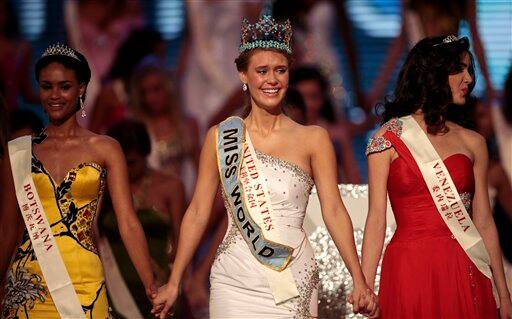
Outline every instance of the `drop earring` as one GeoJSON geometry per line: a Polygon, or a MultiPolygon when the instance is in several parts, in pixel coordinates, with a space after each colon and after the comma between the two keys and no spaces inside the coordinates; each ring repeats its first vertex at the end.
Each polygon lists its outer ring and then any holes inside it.
{"type": "Polygon", "coordinates": [[[246,83],[245,82],[242,86],[242,89],[244,92],[248,90],[248,87],[246,83]]]}
{"type": "Polygon", "coordinates": [[[85,109],[85,104],[82,97],[80,97],[80,105],[81,113],[81,117],[84,118],[87,116],[85,109]]]}

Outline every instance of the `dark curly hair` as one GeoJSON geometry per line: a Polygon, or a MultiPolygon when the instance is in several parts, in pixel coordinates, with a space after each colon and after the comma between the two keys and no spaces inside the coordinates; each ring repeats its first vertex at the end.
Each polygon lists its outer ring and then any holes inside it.
{"type": "MultiPolygon", "coordinates": [[[[420,109],[423,111],[426,124],[429,133],[435,134],[446,130],[445,121],[450,119],[448,109],[452,102],[452,96],[450,87],[448,83],[448,75],[460,72],[463,53],[468,53],[471,61],[468,72],[474,80],[475,77],[473,57],[469,49],[469,42],[466,37],[447,43],[442,42],[446,37],[428,37],[418,42],[409,53],[399,75],[393,95],[386,97],[385,102],[376,107],[383,107],[382,119],[384,123],[392,118],[409,115],[420,109]]],[[[467,87],[470,93],[474,87],[474,81],[467,87]]]]}

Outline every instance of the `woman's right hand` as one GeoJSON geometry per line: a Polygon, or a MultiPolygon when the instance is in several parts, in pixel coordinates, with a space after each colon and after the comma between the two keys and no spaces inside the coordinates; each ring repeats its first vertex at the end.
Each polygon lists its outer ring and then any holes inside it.
{"type": "Polygon", "coordinates": [[[157,318],[164,319],[168,317],[168,315],[172,315],[172,312],[168,314],[169,311],[174,304],[178,296],[179,290],[179,286],[177,285],[169,283],[159,288],[156,296],[153,300],[153,308],[150,312],[157,318]]]}

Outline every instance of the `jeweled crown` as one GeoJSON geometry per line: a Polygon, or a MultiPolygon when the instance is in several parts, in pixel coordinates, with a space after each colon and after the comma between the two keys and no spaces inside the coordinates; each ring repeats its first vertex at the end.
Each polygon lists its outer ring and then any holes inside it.
{"type": "Polygon", "coordinates": [[[268,49],[268,48],[280,50],[292,54],[291,44],[292,32],[290,21],[288,19],[283,23],[278,23],[269,15],[263,15],[256,23],[250,24],[246,18],[242,19],[241,36],[241,43],[239,49],[239,53],[243,53],[245,51],[258,48],[268,49]]]}
{"type": "Polygon", "coordinates": [[[79,61],[81,61],[72,49],[65,45],[58,43],[59,44],[50,45],[43,53],[41,57],[52,56],[56,55],[67,56],[75,59],[79,61]]]}
{"type": "Polygon", "coordinates": [[[445,37],[444,37],[441,43],[440,43],[433,45],[434,47],[437,46],[445,44],[450,44],[448,43],[456,42],[460,40],[457,36],[453,35],[449,35],[445,37]]]}

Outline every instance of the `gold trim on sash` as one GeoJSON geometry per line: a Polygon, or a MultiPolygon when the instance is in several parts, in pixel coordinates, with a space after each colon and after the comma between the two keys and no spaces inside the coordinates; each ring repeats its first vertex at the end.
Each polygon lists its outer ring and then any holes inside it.
{"type": "Polygon", "coordinates": [[[216,131],[217,159],[222,188],[229,204],[228,209],[237,226],[253,255],[265,268],[269,285],[273,293],[274,301],[278,304],[290,299],[299,295],[292,272],[287,266],[292,258],[293,248],[280,244],[280,234],[270,223],[273,219],[273,212],[267,188],[262,179],[258,160],[247,133],[242,119],[237,117],[231,117],[221,123],[216,131]],[[274,258],[272,254],[264,256],[256,251],[257,249],[255,245],[258,241],[277,254],[274,258]],[[229,143],[221,143],[219,136],[220,130],[224,133],[230,131],[229,143]],[[247,214],[248,218],[239,219],[239,214],[247,214]],[[230,190],[236,191],[236,200],[231,200],[234,196],[230,190]],[[242,201],[238,201],[240,196],[242,201]]]}

